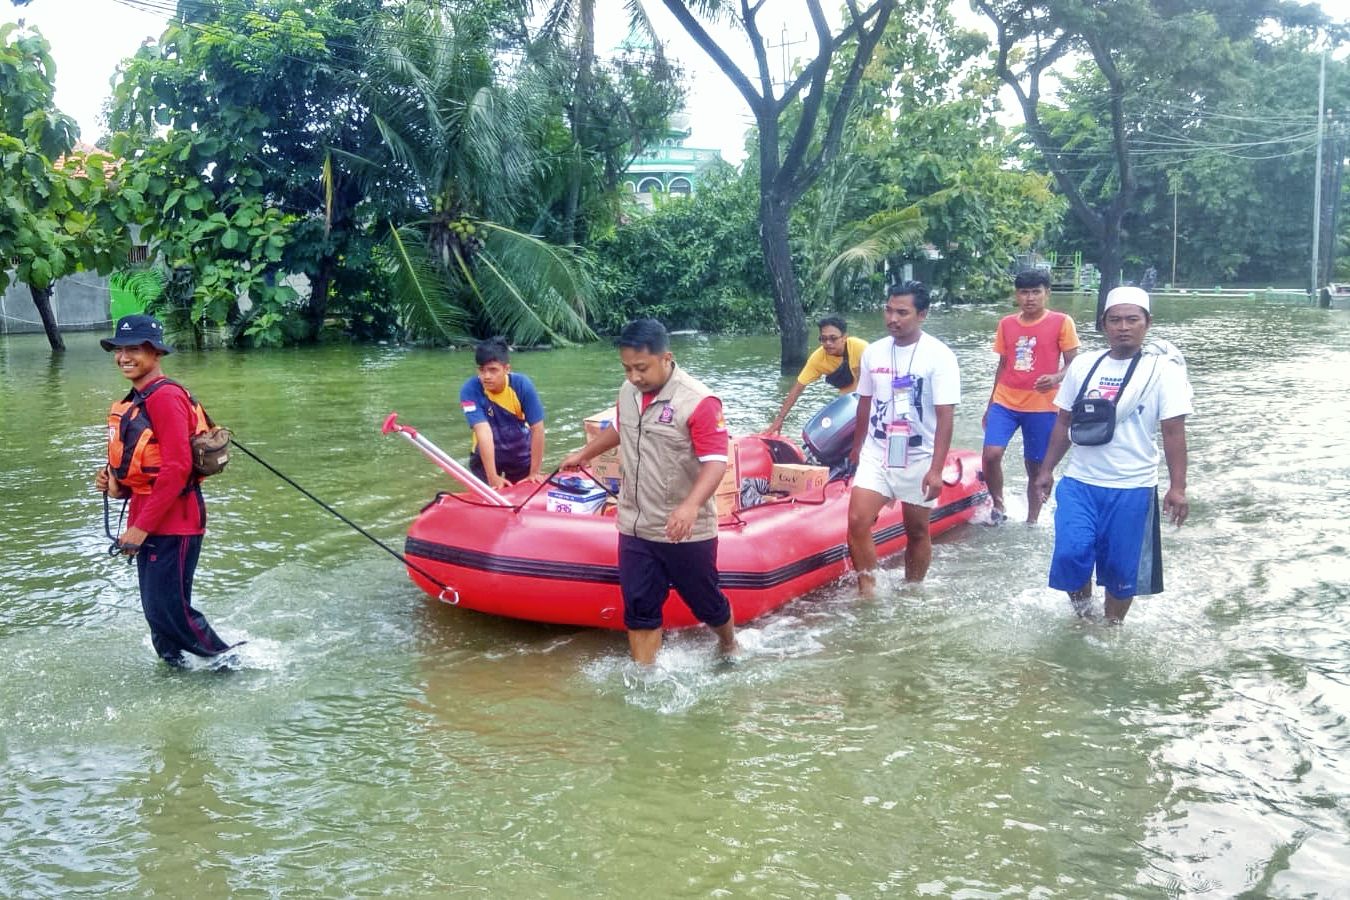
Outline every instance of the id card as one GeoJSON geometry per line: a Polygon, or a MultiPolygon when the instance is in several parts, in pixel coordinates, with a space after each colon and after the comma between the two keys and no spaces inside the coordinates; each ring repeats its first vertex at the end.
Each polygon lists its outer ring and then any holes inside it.
{"type": "Polygon", "coordinates": [[[903,468],[907,467],[910,438],[910,428],[907,420],[891,424],[888,430],[886,448],[886,463],[889,468],[903,468]]]}
{"type": "Polygon", "coordinates": [[[913,377],[909,374],[892,378],[892,393],[893,415],[896,419],[906,417],[911,409],[910,394],[913,384],[913,377]]]}

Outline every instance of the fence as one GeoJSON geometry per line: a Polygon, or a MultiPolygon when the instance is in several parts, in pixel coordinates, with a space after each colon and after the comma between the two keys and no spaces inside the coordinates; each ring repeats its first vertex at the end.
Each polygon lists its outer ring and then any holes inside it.
{"type": "MultiPolygon", "coordinates": [[[[51,306],[58,325],[62,331],[98,330],[110,324],[108,279],[93,273],[82,272],[59,280],[54,284],[51,306]]],[[[28,286],[15,280],[11,271],[9,285],[0,297],[0,334],[42,332],[43,328],[28,286]]]]}
{"type": "Polygon", "coordinates": [[[1204,288],[1185,288],[1168,286],[1164,287],[1160,286],[1151,293],[1155,295],[1204,299],[1209,298],[1222,298],[1252,300],[1257,302],[1313,305],[1313,299],[1306,290],[1268,287],[1258,288],[1226,288],[1219,286],[1204,288]]]}

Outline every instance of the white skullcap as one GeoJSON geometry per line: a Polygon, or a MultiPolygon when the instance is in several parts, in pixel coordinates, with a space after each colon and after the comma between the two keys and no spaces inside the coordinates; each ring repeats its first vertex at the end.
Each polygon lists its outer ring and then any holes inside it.
{"type": "Polygon", "coordinates": [[[1113,306],[1123,304],[1132,304],[1140,307],[1147,312],[1151,311],[1149,294],[1137,286],[1119,286],[1108,292],[1103,308],[1103,314],[1113,306]]]}

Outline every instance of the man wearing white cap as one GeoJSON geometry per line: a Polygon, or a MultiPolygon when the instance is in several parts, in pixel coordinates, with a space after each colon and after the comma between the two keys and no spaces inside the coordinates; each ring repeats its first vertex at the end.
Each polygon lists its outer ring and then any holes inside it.
{"type": "Polygon", "coordinates": [[[1094,574],[1105,590],[1105,614],[1108,622],[1122,622],[1134,597],[1163,591],[1160,545],[1161,519],[1157,496],[1159,455],[1156,438],[1160,423],[1170,483],[1160,510],[1179,527],[1187,517],[1185,416],[1191,412],[1191,389],[1180,357],[1146,352],[1143,345],[1151,322],[1150,296],[1138,287],[1121,286],[1107,293],[1101,323],[1111,348],[1105,352],[1080,354],[1068,368],[1054,401],[1059,413],[1047,453],[1033,488],[1048,500],[1055,467],[1072,444],[1074,448],[1067,470],[1056,491],[1055,544],[1049,579],[1051,588],[1067,591],[1076,611],[1085,615],[1092,595],[1094,574]]]}

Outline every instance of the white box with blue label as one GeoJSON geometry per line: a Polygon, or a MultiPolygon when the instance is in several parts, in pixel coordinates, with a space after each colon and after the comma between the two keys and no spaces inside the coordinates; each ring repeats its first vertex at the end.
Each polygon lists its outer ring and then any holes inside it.
{"type": "Polygon", "coordinates": [[[599,513],[603,507],[606,499],[610,495],[601,487],[595,485],[592,489],[579,493],[557,489],[547,491],[547,510],[572,514],[591,515],[599,513]]]}

